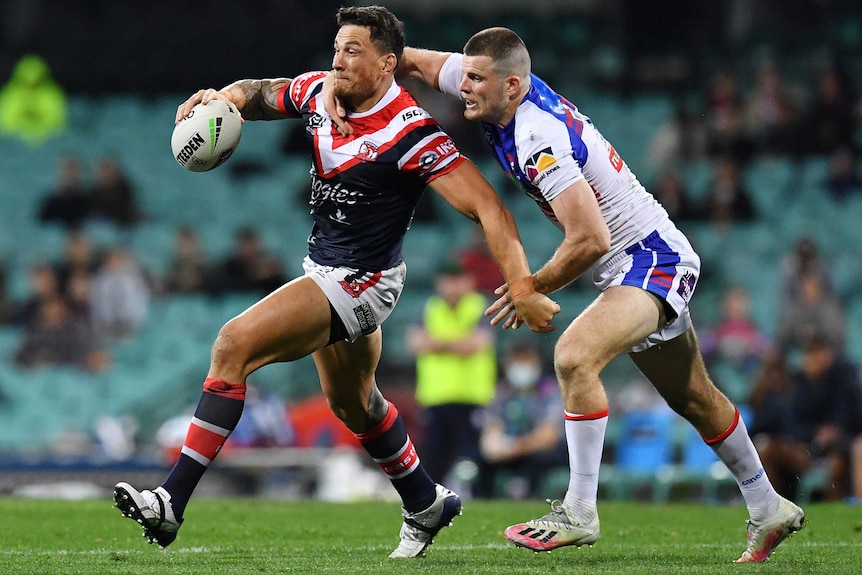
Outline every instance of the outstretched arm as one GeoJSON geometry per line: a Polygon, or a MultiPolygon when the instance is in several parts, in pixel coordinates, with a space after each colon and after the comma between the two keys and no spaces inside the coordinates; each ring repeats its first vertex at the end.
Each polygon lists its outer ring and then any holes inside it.
{"type": "Polygon", "coordinates": [[[265,120],[282,119],[290,116],[281,111],[278,102],[278,95],[280,90],[292,80],[288,78],[277,78],[279,79],[239,80],[219,90],[211,89],[202,89],[178,106],[175,122],[179,121],[190,112],[193,107],[199,103],[208,103],[213,100],[220,100],[234,107],[240,112],[243,119],[254,120],[265,120]]]}
{"type": "Polygon", "coordinates": [[[530,274],[527,259],[513,216],[502,203],[499,197],[472,162],[466,160],[454,170],[431,181],[430,185],[434,191],[461,213],[481,225],[491,252],[506,278],[509,289],[505,297],[517,313],[518,321],[513,324],[515,328],[521,320],[534,331],[543,333],[553,331],[554,327],[551,323],[554,315],[560,311],[559,305],[534,289],[534,279],[530,274]]]}
{"type": "Polygon", "coordinates": [[[451,54],[451,53],[409,47],[405,47],[396,72],[398,75],[421,80],[430,86],[439,90],[439,73],[445,62],[451,54]]]}
{"type": "MultiPolygon", "coordinates": [[[[570,186],[562,193],[550,202],[555,215],[564,228],[564,238],[552,257],[533,276],[534,289],[541,293],[549,294],[563,287],[577,278],[610,249],[610,233],[604,221],[592,190],[585,180],[581,179],[570,186]]],[[[491,321],[492,325],[496,325],[505,319],[504,328],[517,325],[517,316],[511,315],[514,310],[507,292],[508,286],[502,286],[494,292],[502,296],[485,311],[486,315],[494,315],[491,321]]]]}

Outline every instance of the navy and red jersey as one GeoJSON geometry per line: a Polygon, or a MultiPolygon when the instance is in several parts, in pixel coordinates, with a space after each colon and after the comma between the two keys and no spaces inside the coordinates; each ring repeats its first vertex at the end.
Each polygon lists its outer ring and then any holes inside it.
{"type": "Polygon", "coordinates": [[[419,106],[410,94],[394,82],[381,100],[370,111],[348,115],[355,134],[343,137],[334,126],[324,108],[321,91],[326,72],[308,72],[293,79],[279,94],[279,104],[285,115],[304,118],[307,137],[312,146],[310,210],[314,223],[308,242],[310,258],[318,264],[356,268],[362,271],[379,271],[401,264],[403,240],[418,202],[427,184],[434,179],[455,169],[463,160],[454,144],[435,119],[419,106]]]}

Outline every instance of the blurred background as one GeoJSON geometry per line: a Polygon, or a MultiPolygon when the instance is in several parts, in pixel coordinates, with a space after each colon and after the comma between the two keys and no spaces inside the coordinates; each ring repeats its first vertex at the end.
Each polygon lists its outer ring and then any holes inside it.
{"type": "MultiPolygon", "coordinates": [[[[169,142],[176,106],[199,87],[221,87],[236,79],[289,76],[330,66],[335,12],[342,2],[173,2],[120,3],[103,0],[1,0],[0,5],[0,459],[0,493],[21,492],[57,477],[77,481],[73,490],[113,484],[119,471],[162,476],[201,390],[211,343],[225,321],[300,271],[309,225],[306,202],[308,162],[296,122],[246,123],[240,148],[226,165],[208,174],[186,173],[171,156],[169,142]]],[[[706,3],[667,0],[384,1],[405,23],[408,45],[456,52],[476,30],[501,24],[519,33],[531,51],[534,71],[586,113],[691,239],[704,262],[692,311],[711,373],[722,391],[756,415],[759,398],[804,368],[809,343],[823,340],[854,367],[862,358],[862,175],[858,155],[862,139],[862,9],[852,0],[734,0],[706,3]]],[[[404,244],[410,279],[402,299],[386,326],[379,385],[400,405],[420,446],[424,434],[422,408],[414,398],[416,354],[405,334],[420,320],[439,273],[454,261],[477,274],[475,288],[487,296],[485,256],[470,223],[428,193],[404,244]]],[[[317,377],[310,359],[267,367],[252,376],[266,421],[236,440],[235,449],[354,446],[321,411],[317,377]]],[[[534,270],[551,256],[561,237],[529,200],[512,187],[484,149],[479,127],[464,121],[458,104],[409,81],[406,87],[440,120],[464,153],[476,162],[515,214],[534,270]]],[[[626,358],[610,365],[603,376],[615,411],[622,414],[652,408],[657,399],[626,358]]],[[[265,462],[226,458],[223,488],[252,492],[275,481],[265,462]]],[[[689,431],[674,419],[674,432],[646,472],[651,481],[682,464],[689,431]]],[[[536,345],[549,373],[555,336],[521,332],[495,335],[502,382],[505,352],[526,339],[536,345]]],[[[555,296],[563,306],[558,331],[596,296],[589,281],[579,280],[555,296]]],[[[609,432],[608,466],[615,466],[628,436],[621,419],[609,432]]],[[[292,450],[275,462],[306,464],[292,450]]],[[[666,482],[649,490],[667,496],[666,482]]]]}

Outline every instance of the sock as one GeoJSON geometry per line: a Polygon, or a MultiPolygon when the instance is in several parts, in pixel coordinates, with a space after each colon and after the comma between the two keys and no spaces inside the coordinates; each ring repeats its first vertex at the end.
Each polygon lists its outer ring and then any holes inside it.
{"type": "Polygon", "coordinates": [[[423,468],[402,418],[393,403],[389,402],[389,408],[382,421],[364,433],[356,434],[357,438],[368,453],[387,475],[401,498],[404,509],[408,512],[413,513],[427,509],[436,499],[435,483],[423,468]]]}
{"type": "Polygon", "coordinates": [[[730,471],[736,480],[749,511],[752,520],[761,521],[769,517],[777,511],[779,498],[764,470],[759,456],[748,434],[747,429],[737,408],[733,423],[725,432],[714,438],[705,440],[730,471]]]}
{"type": "Polygon", "coordinates": [[[179,458],[162,486],[171,496],[171,503],[176,517],[180,519],[193,492],[211,462],[216,456],[239,421],[243,410],[246,388],[245,384],[234,385],[218,379],[206,378],[204,385],[204,390],[189,427],[179,458]]]}
{"type": "Polygon", "coordinates": [[[568,489],[563,502],[564,507],[574,515],[575,519],[583,523],[589,523],[596,513],[599,473],[609,410],[605,410],[590,414],[573,414],[565,411],[565,429],[569,455],[570,477],[568,489]]]}

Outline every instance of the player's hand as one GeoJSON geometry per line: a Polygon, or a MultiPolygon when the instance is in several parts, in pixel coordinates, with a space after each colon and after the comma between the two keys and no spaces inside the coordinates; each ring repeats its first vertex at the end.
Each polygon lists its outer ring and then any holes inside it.
{"type": "Polygon", "coordinates": [[[555,302],[542,293],[534,292],[513,302],[508,291],[508,285],[504,284],[495,290],[495,294],[501,296],[486,309],[485,316],[494,316],[490,322],[493,326],[503,322],[502,329],[517,329],[524,323],[533,331],[539,333],[547,333],[555,330],[555,326],[551,325],[554,315],[560,311],[560,306],[555,302]]]}
{"type": "Polygon", "coordinates": [[[347,121],[347,115],[346,111],[334,94],[335,73],[330,71],[324,81],[322,91],[324,103],[324,109],[329,116],[333,124],[343,136],[347,137],[353,134],[353,129],[347,121]]]}
{"type": "Polygon", "coordinates": [[[219,100],[224,102],[237,112],[241,122],[244,122],[244,120],[239,112],[237,107],[230,97],[229,93],[211,88],[207,89],[201,89],[190,97],[178,107],[175,119],[175,123],[177,123],[190,113],[193,107],[200,103],[207,104],[213,100],[219,100]]]}

